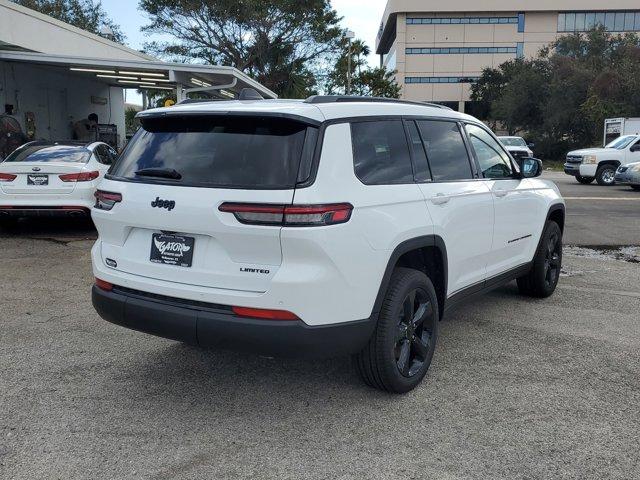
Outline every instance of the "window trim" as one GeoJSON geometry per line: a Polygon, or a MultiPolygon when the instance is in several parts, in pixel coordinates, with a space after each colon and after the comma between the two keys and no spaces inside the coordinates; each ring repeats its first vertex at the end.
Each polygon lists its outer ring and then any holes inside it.
{"type": "Polygon", "coordinates": [[[429,162],[421,132],[417,125],[416,120],[403,118],[402,121],[404,126],[406,139],[409,146],[409,150],[413,173],[414,183],[418,184],[433,183],[433,176],[431,170],[431,166],[429,162]],[[414,152],[412,146],[411,136],[409,132],[409,124],[413,124],[417,132],[429,170],[429,179],[421,180],[417,179],[418,173],[416,160],[414,157],[414,152]]]}

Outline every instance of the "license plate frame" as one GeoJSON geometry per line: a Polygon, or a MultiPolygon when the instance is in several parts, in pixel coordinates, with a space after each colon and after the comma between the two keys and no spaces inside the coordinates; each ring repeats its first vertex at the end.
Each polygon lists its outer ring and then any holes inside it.
{"type": "Polygon", "coordinates": [[[155,233],[152,236],[150,252],[150,262],[158,264],[174,266],[185,268],[191,268],[193,264],[193,254],[195,246],[195,238],[193,237],[175,234],[155,233]]]}
{"type": "Polygon", "coordinates": [[[49,186],[49,174],[27,174],[27,185],[34,186],[49,186]]]}

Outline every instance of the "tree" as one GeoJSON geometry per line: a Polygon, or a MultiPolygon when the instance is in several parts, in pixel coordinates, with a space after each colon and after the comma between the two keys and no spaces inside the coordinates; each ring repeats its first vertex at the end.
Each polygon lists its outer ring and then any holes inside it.
{"type": "Polygon", "coordinates": [[[347,39],[342,42],[340,54],[335,61],[334,66],[326,77],[324,88],[326,94],[345,94],[347,90],[347,73],[349,69],[349,57],[351,53],[351,87],[350,94],[365,96],[374,96],[394,98],[400,98],[400,88],[395,81],[395,72],[390,72],[384,68],[372,68],[368,66],[366,59],[370,52],[368,46],[361,40],[352,41],[350,50],[347,39]]]}
{"type": "Polygon", "coordinates": [[[313,93],[317,75],[329,54],[337,50],[343,32],[338,25],[340,19],[328,0],[307,0],[303,2],[292,0],[272,0],[268,2],[260,0],[140,0],[140,7],[150,16],[150,23],[142,28],[146,33],[173,36],[173,41],[147,43],[146,49],[161,56],[184,62],[194,61],[233,66],[248,74],[281,96],[303,97],[313,93]]]}
{"type": "Polygon", "coordinates": [[[95,3],[91,0],[12,0],[16,3],[44,14],[79,28],[98,35],[102,35],[100,31],[101,27],[109,27],[112,31],[114,35],[111,39],[119,43],[124,44],[126,38],[119,26],[109,18],[104,10],[100,1],[95,3]]]}
{"type": "Polygon", "coordinates": [[[640,111],[640,40],[636,34],[612,35],[600,27],[585,33],[578,33],[564,36],[540,52],[537,58],[529,60],[517,59],[503,63],[496,69],[490,68],[484,70],[478,82],[472,86],[472,98],[485,108],[491,122],[498,123],[512,133],[526,133],[538,144],[536,150],[547,158],[559,158],[571,148],[594,145],[600,142],[604,119],[608,117],[635,116],[640,111]]]}

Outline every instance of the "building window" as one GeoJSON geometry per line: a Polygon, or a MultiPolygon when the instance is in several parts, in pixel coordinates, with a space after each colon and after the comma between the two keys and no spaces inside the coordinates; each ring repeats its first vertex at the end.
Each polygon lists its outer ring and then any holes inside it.
{"type": "Polygon", "coordinates": [[[518,14],[518,23],[517,21],[518,26],[517,30],[519,33],[523,33],[525,30],[525,14],[521,12],[521,13],[518,14]]]}
{"type": "Polygon", "coordinates": [[[591,30],[597,26],[603,26],[608,31],[616,32],[635,31],[640,31],[640,11],[635,11],[631,12],[627,11],[614,11],[610,12],[567,12],[558,14],[558,32],[579,32],[591,30]]]}
{"type": "Polygon", "coordinates": [[[443,54],[482,54],[505,53],[517,53],[517,47],[447,47],[443,48],[406,48],[405,53],[410,55],[415,54],[426,54],[430,55],[443,54]]]}
{"type": "Polygon", "coordinates": [[[430,84],[445,83],[473,83],[477,81],[479,77],[430,77],[409,76],[411,77],[405,77],[405,83],[409,84],[426,83],[430,84]]]}
{"type": "Polygon", "coordinates": [[[522,42],[518,42],[517,45],[517,51],[516,56],[519,58],[523,58],[524,56],[524,43],[522,42]]]}
{"type": "MultiPolygon", "coordinates": [[[[518,15],[513,17],[454,17],[450,18],[430,17],[412,17],[406,19],[406,24],[519,24],[519,19],[518,15]]],[[[524,16],[522,22],[524,27],[524,16]]]]}
{"type": "Polygon", "coordinates": [[[387,70],[392,72],[396,70],[396,51],[394,47],[393,51],[389,52],[386,57],[385,60],[385,65],[387,70]]]}

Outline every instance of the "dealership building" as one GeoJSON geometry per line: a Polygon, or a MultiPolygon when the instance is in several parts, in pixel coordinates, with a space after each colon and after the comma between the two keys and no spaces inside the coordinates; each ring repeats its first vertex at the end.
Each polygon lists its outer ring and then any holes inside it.
{"type": "Polygon", "coordinates": [[[605,2],[593,0],[538,0],[534,2],[522,0],[488,0],[481,2],[466,0],[452,0],[444,3],[431,0],[388,0],[376,42],[376,53],[380,55],[382,65],[397,71],[396,80],[402,88],[402,97],[409,100],[438,102],[460,111],[473,112],[473,105],[470,101],[470,88],[485,67],[496,67],[505,61],[519,57],[532,57],[562,34],[585,31],[602,24],[609,32],[640,32],[640,2],[636,0],[612,0],[605,2]]]}
{"type": "Polygon", "coordinates": [[[166,63],[148,55],[72,26],[6,0],[0,0],[0,161],[15,145],[19,137],[28,140],[68,140],[72,138],[74,124],[87,118],[89,114],[95,113],[99,119],[101,139],[119,148],[126,141],[124,89],[149,90],[166,90],[175,94],[179,100],[197,92],[216,98],[236,98],[242,88],[251,87],[267,98],[276,98],[274,93],[235,68],[225,66],[166,63]]]}

